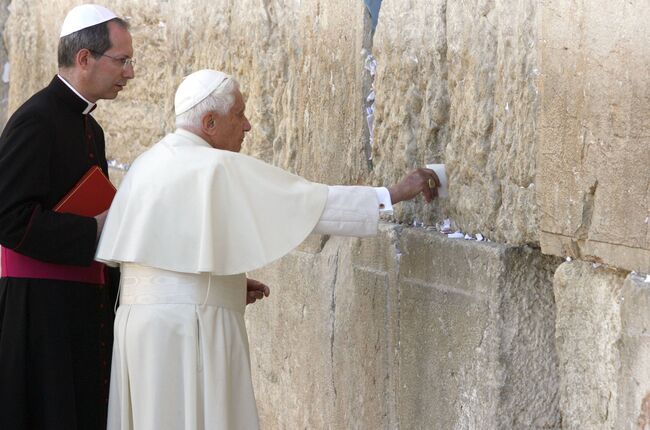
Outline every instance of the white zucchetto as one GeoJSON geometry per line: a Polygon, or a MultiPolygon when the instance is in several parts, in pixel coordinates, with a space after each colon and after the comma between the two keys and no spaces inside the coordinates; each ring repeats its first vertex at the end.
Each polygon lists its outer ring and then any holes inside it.
{"type": "Polygon", "coordinates": [[[206,98],[224,82],[231,76],[216,70],[203,69],[186,76],[179,86],[175,94],[175,113],[177,116],[187,111],[195,106],[206,98]]]}
{"type": "Polygon", "coordinates": [[[102,6],[91,4],[85,4],[76,7],[69,11],[62,25],[61,30],[60,37],[63,37],[83,29],[108,21],[117,17],[113,12],[102,6]]]}

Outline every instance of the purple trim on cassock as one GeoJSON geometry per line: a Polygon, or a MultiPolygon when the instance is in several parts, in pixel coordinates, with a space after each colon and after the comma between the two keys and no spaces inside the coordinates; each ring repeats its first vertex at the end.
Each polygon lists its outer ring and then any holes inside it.
{"type": "Polygon", "coordinates": [[[28,257],[2,246],[1,251],[1,277],[27,278],[38,279],[49,279],[98,284],[103,285],[105,282],[104,269],[105,265],[94,260],[90,266],[65,265],[48,263],[28,257]]]}

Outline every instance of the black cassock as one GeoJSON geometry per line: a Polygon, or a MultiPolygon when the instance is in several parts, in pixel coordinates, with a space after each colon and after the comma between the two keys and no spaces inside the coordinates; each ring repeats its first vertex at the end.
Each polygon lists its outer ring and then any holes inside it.
{"type": "MultiPolygon", "coordinates": [[[[113,304],[116,276],[114,272],[108,274],[106,286],[68,281],[3,277],[0,281],[0,429],[105,429],[112,338],[113,304]]],[[[52,209],[94,163],[107,172],[102,129],[92,117],[83,113],[89,106],[56,76],[47,87],[34,95],[18,109],[8,122],[0,138],[0,245],[30,257],[50,263],[87,266],[92,262],[95,253],[96,223],[94,219],[70,214],[54,213],[52,209]]]]}

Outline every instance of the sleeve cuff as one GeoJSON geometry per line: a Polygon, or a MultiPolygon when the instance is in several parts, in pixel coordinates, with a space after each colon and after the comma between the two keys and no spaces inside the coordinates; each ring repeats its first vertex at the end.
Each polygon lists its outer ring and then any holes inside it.
{"type": "Polygon", "coordinates": [[[393,213],[393,208],[392,203],[388,189],[385,187],[373,187],[377,195],[378,202],[378,206],[380,214],[385,214],[389,215],[393,213]]]}

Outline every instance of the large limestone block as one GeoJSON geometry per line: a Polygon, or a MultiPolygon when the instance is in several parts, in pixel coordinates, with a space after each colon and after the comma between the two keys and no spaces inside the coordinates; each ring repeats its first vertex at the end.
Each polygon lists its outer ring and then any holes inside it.
{"type": "Polygon", "coordinates": [[[553,428],[559,426],[557,360],[554,347],[553,326],[555,311],[552,293],[551,277],[558,262],[531,249],[447,239],[440,236],[409,230],[404,236],[400,274],[400,346],[398,406],[401,427],[412,429],[472,429],[553,428]]]}
{"type": "Polygon", "coordinates": [[[520,248],[450,239],[435,232],[383,225],[378,237],[362,239],[312,237],[296,251],[252,275],[274,286],[271,297],[247,311],[255,387],[264,428],[334,428],[338,429],[393,428],[423,429],[522,428],[551,428],[558,425],[557,368],[554,345],[554,308],[551,280],[558,261],[526,247],[520,248]]]}
{"type": "Polygon", "coordinates": [[[333,297],[339,265],[338,246],[329,242],[324,248],[319,238],[313,237],[297,251],[262,270],[248,275],[253,278],[262,280],[271,287],[271,295],[258,305],[248,308],[246,317],[249,332],[252,367],[259,413],[263,428],[289,429],[298,428],[327,428],[334,413],[334,395],[332,357],[332,329],[335,304],[333,297]]]}
{"type": "Polygon", "coordinates": [[[563,429],[646,429],[650,422],[640,423],[649,418],[650,380],[650,351],[648,307],[650,303],[650,289],[641,277],[600,267],[594,268],[591,263],[576,261],[560,265],[554,279],[554,288],[557,306],[556,341],[560,364],[560,403],[563,419],[563,429]]]}
{"type": "MultiPolygon", "coordinates": [[[[377,94],[376,141],[373,153],[377,176],[394,179],[407,169],[430,162],[446,162],[450,184],[450,198],[442,203],[442,212],[452,217],[465,232],[480,232],[494,240],[518,244],[537,242],[537,206],[535,200],[535,124],[537,112],[537,93],[535,82],[538,71],[536,51],[537,27],[536,23],[537,1],[476,1],[454,2],[418,0],[383,0],[373,48],[378,60],[378,71],[375,85],[377,94]]],[[[407,221],[417,218],[431,224],[439,213],[418,204],[409,203],[402,206],[395,218],[407,221]]]]}
{"type": "Polygon", "coordinates": [[[256,395],[263,427],[288,429],[299,428],[372,428],[395,427],[394,357],[396,324],[395,257],[394,233],[388,228],[379,237],[363,240],[321,237],[311,237],[296,251],[270,266],[249,275],[261,279],[272,286],[272,294],[259,305],[249,309],[247,313],[256,395]]]}
{"type": "Polygon", "coordinates": [[[341,249],[338,280],[334,298],[335,306],[333,333],[333,359],[335,394],[335,417],[331,426],[338,429],[393,428],[398,427],[396,400],[398,379],[396,361],[399,348],[399,291],[395,288],[399,264],[399,230],[391,227],[383,230],[379,236],[360,240],[346,240],[346,246],[341,249]]]}
{"type": "Polygon", "coordinates": [[[650,272],[650,123],[647,119],[650,115],[650,30],[647,24],[650,19],[650,3],[645,0],[625,2],[586,2],[582,3],[548,0],[541,4],[541,27],[542,41],[539,47],[542,67],[537,185],[537,198],[541,208],[541,244],[544,252],[598,261],[630,270],[650,272]]]}
{"type": "Polygon", "coordinates": [[[286,89],[289,93],[284,113],[284,135],[274,141],[274,158],[283,160],[283,164],[313,180],[353,184],[364,183],[367,172],[363,143],[365,119],[362,114],[364,81],[363,59],[360,55],[369,30],[365,9],[362,1],[345,1],[327,2],[312,0],[300,3],[298,27],[292,30],[292,37],[298,41],[289,54],[286,89]]]}
{"type": "Polygon", "coordinates": [[[617,392],[616,387],[616,370],[619,364],[618,350],[615,345],[619,338],[621,330],[620,309],[620,290],[624,280],[624,274],[603,269],[593,270],[591,263],[576,261],[562,264],[555,275],[554,286],[557,307],[556,342],[560,361],[561,381],[560,401],[563,417],[563,427],[570,429],[586,428],[595,429],[615,428],[617,392]]]}

